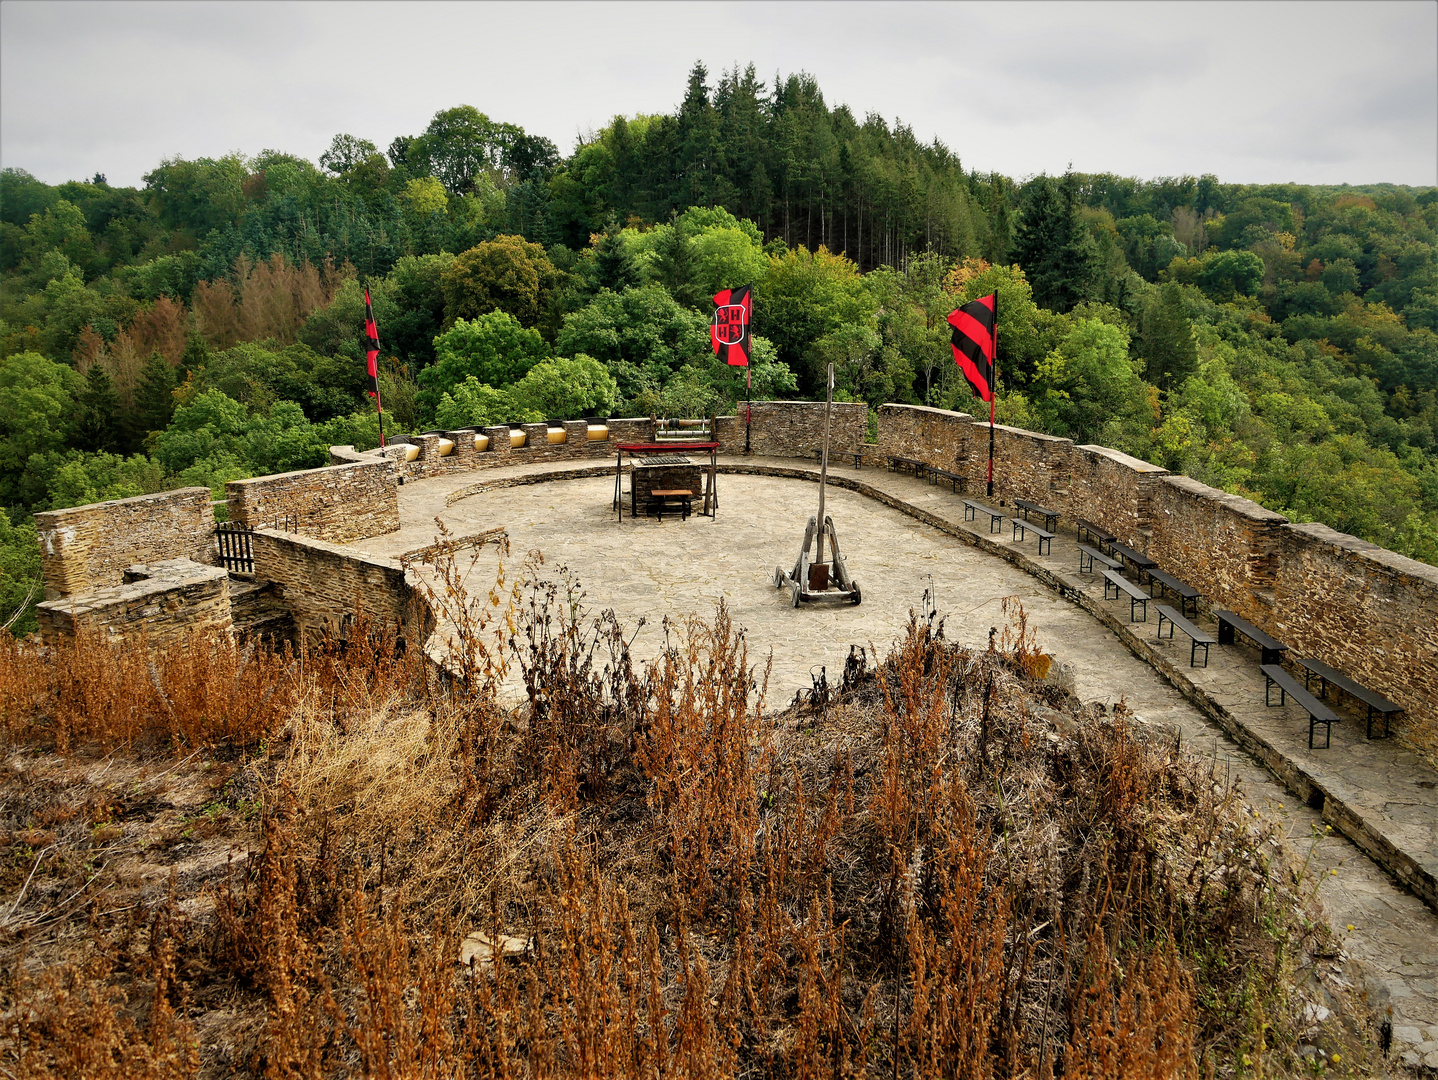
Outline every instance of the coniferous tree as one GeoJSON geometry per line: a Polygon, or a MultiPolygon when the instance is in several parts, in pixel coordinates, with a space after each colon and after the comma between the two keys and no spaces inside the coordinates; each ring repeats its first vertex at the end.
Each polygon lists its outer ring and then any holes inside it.
{"type": "Polygon", "coordinates": [[[618,228],[612,224],[596,246],[595,265],[597,284],[618,293],[640,284],[640,274],[637,264],[621,238],[618,228]]]}
{"type": "Polygon", "coordinates": [[[1035,180],[1029,204],[1023,213],[1015,239],[1013,254],[1028,276],[1036,303],[1055,311],[1067,312],[1080,302],[1091,297],[1098,256],[1094,243],[1081,219],[1077,176],[1069,172],[1057,183],[1045,176],[1035,180]]]}
{"type": "Polygon", "coordinates": [[[176,384],[175,370],[160,354],[154,353],[143,369],[135,394],[134,430],[132,434],[132,443],[141,443],[152,434],[163,430],[168,426],[174,409],[173,391],[176,384]]]}
{"type": "Polygon", "coordinates": [[[109,373],[97,363],[89,368],[83,390],[79,397],[72,445],[87,451],[112,452],[122,449],[122,433],[120,419],[120,396],[109,373]]]}
{"type": "Polygon", "coordinates": [[[692,241],[676,221],[669,228],[660,230],[654,253],[654,272],[658,283],[663,285],[677,301],[688,307],[696,307],[702,299],[693,281],[694,269],[692,241]]]}
{"type": "Polygon", "coordinates": [[[1171,281],[1155,293],[1146,306],[1140,319],[1139,349],[1145,360],[1145,380],[1167,391],[1179,388],[1187,378],[1197,370],[1197,348],[1191,324],[1184,311],[1181,287],[1171,281]]]}

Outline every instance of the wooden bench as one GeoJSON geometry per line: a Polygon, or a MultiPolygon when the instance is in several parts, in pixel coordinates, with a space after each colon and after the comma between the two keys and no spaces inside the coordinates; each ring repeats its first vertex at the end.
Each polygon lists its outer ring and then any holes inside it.
{"type": "Polygon", "coordinates": [[[1162,588],[1167,588],[1181,599],[1180,608],[1186,616],[1191,602],[1194,608],[1193,615],[1197,618],[1197,601],[1202,593],[1155,567],[1148,570],[1151,595],[1162,596],[1162,588]],[[1156,584],[1160,590],[1155,594],[1153,590],[1156,584]]]}
{"type": "Polygon", "coordinates": [[[1190,666],[1196,666],[1196,649],[1201,646],[1205,649],[1205,668],[1208,663],[1210,645],[1214,643],[1214,639],[1187,619],[1184,614],[1167,605],[1160,604],[1156,606],[1159,617],[1158,637],[1162,639],[1164,623],[1170,623],[1169,638],[1173,638],[1173,627],[1177,626],[1191,638],[1191,649],[1190,666]]]}
{"type": "Polygon", "coordinates": [[[1106,555],[1094,548],[1080,543],[1078,547],[1079,555],[1079,573],[1092,573],[1095,563],[1101,564],[1105,567],[1111,569],[1121,569],[1121,562],[1106,555]]]}
{"type": "Polygon", "coordinates": [[[990,516],[990,533],[1001,527],[1007,515],[1002,511],[996,510],[981,502],[970,499],[964,499],[965,513],[964,521],[975,520],[976,513],[981,512],[990,516]]]}
{"type": "Polygon", "coordinates": [[[1111,587],[1114,591],[1114,598],[1118,597],[1120,592],[1124,592],[1130,595],[1130,622],[1137,621],[1134,613],[1136,604],[1142,604],[1144,612],[1143,622],[1147,619],[1147,603],[1151,598],[1142,589],[1126,579],[1119,570],[1105,568],[1102,572],[1105,581],[1104,600],[1109,599],[1109,591],[1111,587]]]}
{"type": "Polygon", "coordinates": [[[665,509],[678,509],[681,515],[681,520],[686,520],[691,512],[692,491],[685,489],[652,489],[646,496],[646,513],[655,512],[661,522],[665,509]]]}
{"type": "Polygon", "coordinates": [[[921,479],[928,466],[923,462],[915,459],[891,455],[887,459],[891,469],[895,471],[910,471],[916,479],[921,479]]]}
{"type": "Polygon", "coordinates": [[[1109,541],[1108,545],[1110,554],[1130,563],[1139,574],[1141,582],[1143,573],[1157,566],[1156,561],[1121,543],[1115,539],[1109,541]]]}
{"type": "Polygon", "coordinates": [[[966,488],[966,478],[960,475],[945,470],[929,467],[927,471],[931,484],[937,484],[941,482],[950,482],[955,494],[966,488]]]}
{"type": "Polygon", "coordinates": [[[1013,540],[1020,541],[1024,540],[1028,531],[1034,532],[1038,539],[1039,555],[1047,554],[1045,547],[1050,544],[1054,534],[1020,518],[1011,518],[1013,540]]]}
{"type": "Polygon", "coordinates": [[[1278,664],[1281,659],[1281,654],[1289,648],[1255,627],[1232,612],[1214,606],[1210,612],[1218,622],[1218,643],[1223,644],[1235,644],[1235,631],[1244,635],[1257,644],[1261,651],[1261,664],[1278,664]]]}
{"type": "Polygon", "coordinates": [[[1329,684],[1336,686],[1350,696],[1366,705],[1367,709],[1366,738],[1375,738],[1372,731],[1375,712],[1382,715],[1384,722],[1383,734],[1376,738],[1387,738],[1389,734],[1389,724],[1392,714],[1403,711],[1401,706],[1355,682],[1340,672],[1312,658],[1294,658],[1294,663],[1305,669],[1305,689],[1308,689],[1310,678],[1315,675],[1321,679],[1321,696],[1325,701],[1329,684]]]}
{"type": "Polygon", "coordinates": [[[1051,533],[1055,530],[1058,517],[1058,513],[1043,507],[1031,500],[1016,498],[1013,505],[1022,512],[1025,520],[1029,520],[1030,513],[1036,514],[1044,518],[1044,528],[1051,533]]]}
{"type": "Polygon", "coordinates": [[[1075,522],[1076,536],[1081,543],[1087,538],[1090,543],[1096,543],[1101,550],[1114,541],[1117,537],[1108,530],[1083,518],[1076,518],[1075,522]]]}
{"type": "Polygon", "coordinates": [[[1325,727],[1325,750],[1331,745],[1331,725],[1339,720],[1336,714],[1320,701],[1312,697],[1288,672],[1276,664],[1261,664],[1261,670],[1266,676],[1265,703],[1272,708],[1271,689],[1276,685],[1280,690],[1280,705],[1286,704],[1287,697],[1292,696],[1297,704],[1308,712],[1310,718],[1309,729],[1309,748],[1314,749],[1314,735],[1316,726],[1322,723],[1325,727]]]}

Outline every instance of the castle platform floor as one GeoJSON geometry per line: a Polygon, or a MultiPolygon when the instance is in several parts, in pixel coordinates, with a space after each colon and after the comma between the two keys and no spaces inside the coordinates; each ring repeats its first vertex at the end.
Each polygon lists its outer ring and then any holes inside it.
{"type": "MultiPolygon", "coordinates": [[[[793,609],[787,593],[772,587],[775,566],[793,567],[806,520],[817,511],[816,466],[795,459],[720,458],[718,516],[615,519],[612,463],[536,464],[480,470],[409,482],[400,489],[401,530],[352,545],[375,555],[397,556],[433,542],[436,516],[460,537],[503,525],[511,536],[511,566],[530,549],[542,550],[550,568],[569,567],[596,613],[611,606],[630,629],[646,617],[633,649],[642,660],[663,646],[663,617],[711,616],[720,597],[747,635],[751,664],[773,657],[767,701],[782,706],[823,667],[835,679],[852,644],[885,652],[930,590],[951,641],[983,648],[990,627],[1004,627],[1003,598],[1018,598],[1042,647],[1070,669],[1080,698],[1112,703],[1124,698],[1142,723],[1164,726],[1196,754],[1212,757],[1217,783],[1233,784],[1251,805],[1281,817],[1320,877],[1317,889],[1345,949],[1328,978],[1361,977],[1379,1017],[1391,1006],[1396,1054],[1438,1069],[1438,916],[1423,901],[1438,907],[1438,774],[1393,740],[1366,741],[1361,717],[1344,714],[1329,751],[1307,749],[1307,717],[1295,706],[1267,709],[1256,649],[1213,645],[1208,668],[1189,668],[1187,638],[1156,640],[1157,616],[1130,624],[1128,599],[1104,601],[1101,577],[1079,574],[1075,539],[1061,527],[1049,554],[1039,557],[1034,537],[1017,544],[982,521],[964,523],[962,500],[951,491],[872,467],[831,467],[826,512],[833,517],[850,571],[864,590],[861,606],[793,609]]],[[[478,585],[497,557],[489,548],[476,569],[478,585]]]]}

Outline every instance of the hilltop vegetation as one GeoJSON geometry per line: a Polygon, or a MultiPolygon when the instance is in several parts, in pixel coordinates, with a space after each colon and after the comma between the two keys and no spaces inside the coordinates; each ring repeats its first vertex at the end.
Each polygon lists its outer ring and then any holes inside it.
{"type": "Polygon", "coordinates": [[[697,65],[674,113],[616,119],[563,158],[552,143],[466,106],[439,111],[424,132],[377,144],[341,133],[316,164],[282,152],[160,162],[137,190],[93,180],[49,186],[14,168],[0,172],[0,507],[0,623],[26,591],[28,515],[46,508],[321,464],[330,443],[376,444],[378,427],[363,390],[362,287],[372,288],[383,345],[382,390],[392,425],[408,429],[615,413],[701,414],[743,396],[741,375],[714,360],[707,344],[708,299],[719,287],[755,283],[755,396],[813,395],[825,363],[835,361],[842,398],[975,407],[949,356],[944,316],[957,302],[999,290],[1001,420],[1122,449],[1304,520],[1316,519],[1416,558],[1438,563],[1438,189],[1224,184],[1213,176],[1141,180],[1083,173],[1016,179],[965,171],[953,150],[826,101],[812,79],[794,75],[767,87],[751,70],[709,78],[697,65]]]}

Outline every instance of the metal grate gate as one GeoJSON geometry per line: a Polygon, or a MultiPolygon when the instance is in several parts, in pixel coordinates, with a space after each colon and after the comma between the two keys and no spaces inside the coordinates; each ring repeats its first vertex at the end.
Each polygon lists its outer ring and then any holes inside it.
{"type": "Polygon", "coordinates": [[[252,529],[248,526],[232,523],[220,523],[216,525],[215,533],[219,554],[220,564],[231,572],[253,573],[254,561],[251,541],[252,529]]]}

